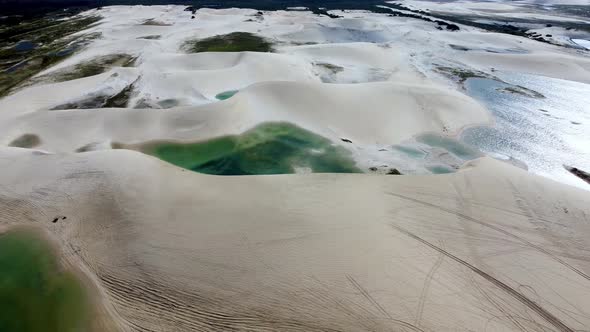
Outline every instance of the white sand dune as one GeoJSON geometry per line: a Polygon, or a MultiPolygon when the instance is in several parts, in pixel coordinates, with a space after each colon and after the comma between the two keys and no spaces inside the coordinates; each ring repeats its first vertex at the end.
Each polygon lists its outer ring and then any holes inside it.
{"type": "Polygon", "coordinates": [[[0,100],[0,108],[3,110],[0,113],[0,119],[5,118],[12,118],[29,112],[33,112],[41,110],[44,112],[54,106],[81,99],[97,93],[115,94],[133,82],[139,77],[136,68],[117,68],[105,73],[79,79],[57,83],[28,87],[18,91],[11,95],[0,100]]]}
{"type": "Polygon", "coordinates": [[[270,81],[308,81],[312,82],[320,80],[313,74],[311,65],[299,58],[287,55],[250,52],[236,53],[213,53],[178,55],[167,55],[143,62],[141,66],[142,78],[138,86],[141,91],[138,97],[148,96],[153,99],[180,99],[188,97],[194,94],[201,95],[213,100],[218,93],[231,90],[238,90],[259,82],[270,81]]]}
{"type": "Polygon", "coordinates": [[[491,159],[478,160],[461,172],[446,176],[401,177],[358,175],[309,175],[226,177],[201,175],[179,169],[155,159],[131,151],[105,151],[65,156],[0,154],[2,193],[0,200],[0,225],[31,224],[48,231],[64,251],[65,259],[84,266],[108,310],[118,314],[117,320],[124,330],[197,330],[406,331],[581,331],[589,325],[590,266],[585,258],[590,234],[588,223],[590,198],[585,192],[547,180],[491,159]],[[67,220],[51,223],[55,215],[67,216],[67,220]]]}
{"type": "Polygon", "coordinates": [[[404,48],[387,45],[378,45],[371,43],[360,43],[354,42],[350,43],[322,44],[281,48],[281,52],[293,55],[306,60],[315,65],[320,77],[324,81],[335,83],[357,83],[388,80],[410,82],[422,82],[422,76],[410,65],[407,52],[404,48]]]}
{"type": "Polygon", "coordinates": [[[39,148],[55,152],[71,152],[88,143],[108,141],[131,143],[160,139],[201,140],[217,136],[240,133],[260,123],[280,121],[291,122],[339,142],[341,138],[347,138],[360,145],[377,144],[394,144],[422,132],[433,132],[451,135],[466,126],[489,123],[490,119],[487,111],[471,99],[457,92],[437,86],[385,82],[346,85],[342,84],[334,85],[293,82],[267,82],[251,86],[225,101],[198,107],[161,110],[103,109],[38,112],[3,122],[0,127],[7,142],[25,133],[37,134],[42,142],[39,148]],[[58,127],[67,128],[67,135],[54,129],[58,127]]]}

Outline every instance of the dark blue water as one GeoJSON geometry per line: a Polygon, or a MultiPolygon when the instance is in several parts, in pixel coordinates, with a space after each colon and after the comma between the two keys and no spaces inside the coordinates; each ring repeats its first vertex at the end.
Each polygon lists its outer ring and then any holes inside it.
{"type": "Polygon", "coordinates": [[[15,51],[20,52],[25,52],[30,51],[36,48],[37,46],[36,44],[32,42],[27,40],[25,40],[18,42],[13,48],[15,51]]]}

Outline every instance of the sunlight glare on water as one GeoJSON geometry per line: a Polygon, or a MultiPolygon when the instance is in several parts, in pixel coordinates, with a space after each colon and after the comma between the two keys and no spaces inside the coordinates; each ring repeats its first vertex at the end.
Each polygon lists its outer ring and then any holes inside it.
{"type": "Polygon", "coordinates": [[[584,188],[586,184],[565,170],[562,165],[566,164],[588,170],[590,166],[590,85],[576,82],[525,74],[503,73],[498,77],[509,84],[490,79],[472,78],[465,83],[468,94],[475,98],[488,108],[495,115],[496,123],[494,127],[479,127],[467,129],[462,135],[462,140],[488,153],[497,153],[519,159],[527,164],[531,172],[549,177],[555,180],[584,188]],[[535,98],[518,94],[498,91],[511,85],[510,84],[522,86],[543,94],[546,98],[535,98]]]}

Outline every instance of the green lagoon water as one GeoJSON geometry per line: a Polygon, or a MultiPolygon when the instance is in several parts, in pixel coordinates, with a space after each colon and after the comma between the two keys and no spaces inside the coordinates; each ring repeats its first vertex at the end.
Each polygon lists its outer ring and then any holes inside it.
{"type": "Polygon", "coordinates": [[[312,172],[331,173],[360,173],[349,151],[342,147],[333,145],[331,141],[294,125],[286,123],[266,123],[258,126],[240,135],[224,136],[201,142],[191,143],[151,143],[145,146],[142,151],[181,167],[198,172],[209,174],[226,175],[286,174],[295,172],[295,168],[300,167],[310,168],[312,172]]]}
{"type": "Polygon", "coordinates": [[[426,168],[434,174],[446,174],[455,172],[455,170],[445,165],[436,165],[432,166],[427,166],[426,168]]]}
{"type": "Polygon", "coordinates": [[[230,98],[235,95],[238,91],[239,90],[228,90],[230,91],[225,91],[218,94],[214,97],[217,98],[219,100],[225,100],[230,98]]]}
{"type": "Polygon", "coordinates": [[[482,155],[479,151],[457,140],[439,135],[435,134],[427,133],[428,134],[423,134],[416,137],[416,140],[421,143],[426,144],[432,147],[436,147],[444,149],[451,153],[457,157],[464,160],[470,160],[478,158],[482,155]]]}
{"type": "Polygon", "coordinates": [[[50,247],[40,236],[28,231],[18,230],[0,234],[0,332],[63,332],[86,331],[88,303],[86,295],[81,284],[72,273],[61,270],[59,264],[50,247]]]}
{"type": "Polygon", "coordinates": [[[414,159],[423,159],[428,154],[424,151],[413,147],[401,145],[397,145],[393,146],[393,148],[401,152],[414,159]]]}

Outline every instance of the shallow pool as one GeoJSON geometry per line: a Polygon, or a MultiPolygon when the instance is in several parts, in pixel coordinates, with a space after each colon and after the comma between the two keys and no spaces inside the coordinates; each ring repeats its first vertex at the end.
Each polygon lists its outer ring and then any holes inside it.
{"type": "Polygon", "coordinates": [[[225,100],[230,98],[234,96],[238,91],[239,90],[229,90],[220,93],[215,96],[216,99],[221,100],[225,100]]]}
{"type": "Polygon", "coordinates": [[[52,254],[52,250],[42,237],[30,231],[18,230],[0,234],[0,331],[37,332],[70,332],[87,330],[88,308],[87,297],[81,283],[76,278],[74,274],[63,270],[58,261],[52,254]]]}
{"type": "Polygon", "coordinates": [[[264,123],[240,135],[223,136],[205,141],[192,143],[154,142],[146,144],[139,149],[144,152],[181,167],[203,173],[221,175],[237,175],[280,174],[295,173],[297,169],[308,169],[313,172],[330,173],[357,173],[361,171],[356,167],[350,152],[343,147],[335,145],[329,140],[297,126],[286,123],[264,123]]]}

